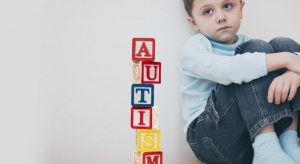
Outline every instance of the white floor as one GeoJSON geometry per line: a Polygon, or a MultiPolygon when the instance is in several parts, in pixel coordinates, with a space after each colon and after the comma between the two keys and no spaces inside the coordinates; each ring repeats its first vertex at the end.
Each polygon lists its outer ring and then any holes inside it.
{"type": "MultiPolygon", "coordinates": [[[[184,162],[176,163],[177,164],[204,164],[199,161],[186,161],[188,162],[184,162]]],[[[300,145],[300,140],[299,142],[299,147],[300,145]]]]}
{"type": "Polygon", "coordinates": [[[177,164],[204,164],[199,161],[186,161],[188,162],[184,162],[176,163],[177,164]]]}

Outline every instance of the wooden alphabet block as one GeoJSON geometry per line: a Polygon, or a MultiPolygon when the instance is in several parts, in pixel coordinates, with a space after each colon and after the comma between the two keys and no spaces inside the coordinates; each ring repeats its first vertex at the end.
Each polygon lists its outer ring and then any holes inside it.
{"type": "Polygon", "coordinates": [[[154,107],[132,107],[131,110],[131,127],[134,129],[151,129],[158,128],[158,107],[156,106],[154,107]]]}
{"type": "Polygon", "coordinates": [[[154,38],[133,38],[132,41],[132,60],[137,61],[154,61],[155,59],[155,42],[154,38]]]}
{"type": "Polygon", "coordinates": [[[144,152],[139,152],[135,150],[133,153],[133,157],[132,155],[133,159],[133,164],[142,164],[142,153],[144,152]]]}
{"type": "Polygon", "coordinates": [[[152,106],[152,111],[153,109],[152,114],[152,129],[158,129],[159,121],[159,107],[158,106],[154,106],[153,108],[152,106]]]}
{"type": "Polygon", "coordinates": [[[151,152],[160,151],[160,130],[158,129],[147,130],[138,129],[137,132],[137,150],[141,152],[151,152]]]}
{"type": "Polygon", "coordinates": [[[133,154],[133,164],[163,164],[163,153],[161,151],[157,152],[144,152],[134,151],[133,154]]]}
{"type": "Polygon", "coordinates": [[[131,110],[131,127],[134,129],[152,129],[153,117],[153,111],[151,107],[132,107],[131,110]]]}
{"type": "Polygon", "coordinates": [[[145,107],[153,106],[154,104],[154,85],[152,84],[132,84],[131,93],[131,104],[132,106],[145,107]]]}
{"type": "Polygon", "coordinates": [[[157,62],[141,61],[137,61],[133,62],[133,68],[132,66],[133,71],[133,75],[132,80],[133,83],[152,84],[160,84],[161,82],[161,62],[157,62]]]}

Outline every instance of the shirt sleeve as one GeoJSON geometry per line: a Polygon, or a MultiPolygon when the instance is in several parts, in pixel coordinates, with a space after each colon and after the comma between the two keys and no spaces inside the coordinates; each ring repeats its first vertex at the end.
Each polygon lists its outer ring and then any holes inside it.
{"type": "Polygon", "coordinates": [[[200,39],[196,37],[191,37],[186,43],[183,48],[181,52],[182,73],[185,75],[192,76],[198,78],[207,79],[221,84],[226,85],[233,83],[241,84],[243,82],[248,82],[260,77],[264,76],[268,74],[266,62],[266,58],[265,53],[257,53],[259,52],[252,53],[238,54],[234,56],[225,56],[217,55],[213,53],[209,52],[209,48],[200,39]]]}
{"type": "Polygon", "coordinates": [[[300,52],[293,52],[297,55],[300,56],[300,52]]]}

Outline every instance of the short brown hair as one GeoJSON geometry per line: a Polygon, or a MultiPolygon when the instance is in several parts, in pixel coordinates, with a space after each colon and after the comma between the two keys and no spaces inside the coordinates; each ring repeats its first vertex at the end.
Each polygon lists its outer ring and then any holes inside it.
{"type": "Polygon", "coordinates": [[[193,5],[194,0],[183,0],[185,9],[188,15],[192,17],[192,13],[193,5]]]}
{"type": "MultiPolygon", "coordinates": [[[[186,11],[189,16],[193,17],[192,14],[193,4],[194,0],[183,0],[185,8],[186,11]]],[[[242,0],[239,1],[242,2],[242,0]]]]}

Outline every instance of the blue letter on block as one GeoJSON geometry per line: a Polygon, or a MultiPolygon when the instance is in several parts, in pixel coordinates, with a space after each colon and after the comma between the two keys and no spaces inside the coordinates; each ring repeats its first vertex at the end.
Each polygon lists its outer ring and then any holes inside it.
{"type": "Polygon", "coordinates": [[[131,96],[131,105],[134,106],[140,106],[138,107],[147,106],[154,106],[154,85],[152,84],[134,84],[132,85],[131,96]]]}

